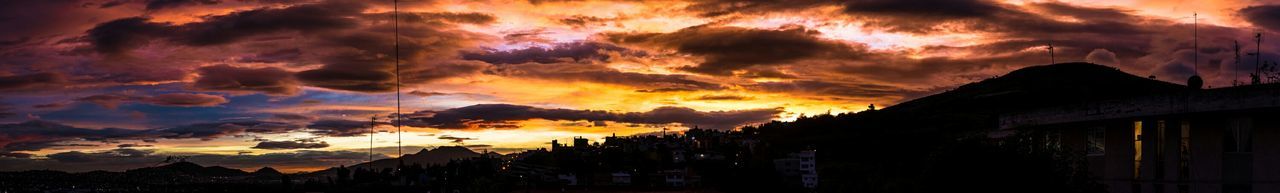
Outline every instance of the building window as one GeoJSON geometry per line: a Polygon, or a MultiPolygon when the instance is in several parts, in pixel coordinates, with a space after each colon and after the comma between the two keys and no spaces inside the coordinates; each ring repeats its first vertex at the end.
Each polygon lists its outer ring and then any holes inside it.
{"type": "Polygon", "coordinates": [[[1180,193],[1185,193],[1189,191],[1189,186],[1186,182],[1190,180],[1189,177],[1190,167],[1189,162],[1191,158],[1190,145],[1190,132],[1191,126],[1189,121],[1182,121],[1180,129],[1179,158],[1178,179],[1183,182],[1178,184],[1178,189],[1180,193]]]}
{"type": "Polygon", "coordinates": [[[1141,173],[1141,163],[1143,158],[1142,155],[1142,141],[1143,121],[1135,121],[1133,129],[1134,152],[1133,163],[1133,179],[1140,179],[1141,173]]]}
{"type": "Polygon", "coordinates": [[[1088,130],[1087,143],[1086,152],[1088,156],[1100,156],[1105,155],[1105,127],[1096,127],[1088,130]]]}
{"type": "Polygon", "coordinates": [[[1044,144],[1046,149],[1053,150],[1061,150],[1061,132],[1062,131],[1054,129],[1056,130],[1048,130],[1045,134],[1045,139],[1044,137],[1045,142],[1044,144]]]}
{"type": "MultiPolygon", "coordinates": [[[[1156,135],[1155,140],[1149,142],[1155,146],[1155,153],[1153,158],[1154,162],[1152,166],[1154,168],[1152,174],[1157,179],[1163,179],[1166,175],[1165,165],[1167,164],[1166,152],[1169,144],[1167,142],[1166,121],[1162,120],[1158,120],[1156,123],[1156,135]]],[[[1157,192],[1162,192],[1163,187],[1157,187],[1157,192]]]]}
{"type": "Polygon", "coordinates": [[[1228,127],[1224,143],[1224,152],[1233,153],[1248,153],[1252,151],[1252,120],[1248,118],[1237,118],[1229,120],[1228,127]]]}

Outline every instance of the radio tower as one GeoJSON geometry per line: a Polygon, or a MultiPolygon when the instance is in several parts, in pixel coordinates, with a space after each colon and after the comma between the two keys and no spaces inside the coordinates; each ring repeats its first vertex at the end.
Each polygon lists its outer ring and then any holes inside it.
{"type": "Polygon", "coordinates": [[[1238,80],[1238,72],[1240,64],[1241,57],[1240,56],[1240,48],[1239,44],[1237,39],[1237,41],[1234,41],[1235,57],[1235,59],[1234,64],[1232,68],[1233,76],[1233,80],[1232,82],[1233,86],[1237,86],[1241,84],[1238,80]]]}
{"type": "MultiPolygon", "coordinates": [[[[401,127],[402,123],[401,108],[401,88],[400,65],[399,48],[398,39],[399,41],[398,8],[398,0],[393,0],[393,8],[394,40],[394,52],[395,64],[396,90],[396,102],[395,125],[397,129],[397,158],[399,158],[403,155],[402,150],[402,146],[401,127]]],[[[400,165],[403,165],[403,160],[400,158],[400,165]]]]}
{"type": "Polygon", "coordinates": [[[1257,46],[1257,50],[1252,53],[1248,53],[1248,55],[1256,56],[1255,67],[1255,72],[1251,74],[1251,84],[1262,84],[1261,77],[1261,49],[1262,33],[1258,32],[1255,37],[1257,46]]]}
{"type": "Polygon", "coordinates": [[[1198,74],[1198,55],[1199,51],[1198,46],[1198,13],[1193,13],[1193,75],[1188,79],[1187,86],[1188,86],[1194,89],[1199,89],[1203,87],[1204,82],[1202,78],[1198,74]]]}

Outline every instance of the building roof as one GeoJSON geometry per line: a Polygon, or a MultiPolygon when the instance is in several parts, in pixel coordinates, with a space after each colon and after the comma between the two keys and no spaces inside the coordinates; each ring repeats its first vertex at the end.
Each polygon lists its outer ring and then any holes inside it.
{"type": "Polygon", "coordinates": [[[1280,84],[1265,84],[1230,87],[1204,90],[1188,90],[1157,95],[1108,100],[1094,101],[1071,105],[1047,108],[1004,114],[999,117],[999,129],[1012,129],[1024,127],[1079,122],[1109,120],[1115,119],[1212,112],[1258,110],[1280,108],[1280,84]]]}

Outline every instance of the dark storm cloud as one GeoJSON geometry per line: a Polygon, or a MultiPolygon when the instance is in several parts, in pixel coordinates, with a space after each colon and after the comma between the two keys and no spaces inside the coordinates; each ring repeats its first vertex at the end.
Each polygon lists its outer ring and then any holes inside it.
{"type": "Polygon", "coordinates": [[[115,149],[98,152],[93,152],[89,153],[78,151],[74,151],[55,153],[47,155],[48,158],[59,162],[73,163],[96,162],[104,158],[137,158],[149,155],[154,151],[120,148],[122,149],[115,149]]]}
{"type": "Polygon", "coordinates": [[[537,46],[528,48],[504,51],[490,51],[482,53],[466,53],[462,54],[462,59],[483,61],[492,64],[505,64],[540,63],[577,62],[579,61],[590,60],[606,61],[610,57],[609,53],[614,52],[626,55],[643,55],[644,53],[627,49],[610,44],[597,42],[572,42],[570,43],[562,43],[553,45],[547,48],[537,46]]]}
{"type": "Polygon", "coordinates": [[[143,147],[153,147],[153,145],[143,144],[120,144],[116,146],[119,148],[126,148],[143,147]]]}
{"type": "Polygon", "coordinates": [[[69,105],[69,103],[65,102],[57,102],[53,103],[49,103],[32,105],[32,108],[43,109],[58,109],[63,108],[69,105]]]}
{"type": "MultiPolygon", "coordinates": [[[[362,51],[336,54],[324,59],[325,64],[321,68],[299,72],[296,76],[305,83],[314,86],[332,89],[365,92],[391,92],[395,86],[394,73],[394,37],[387,34],[368,32],[361,32],[330,38],[328,44],[353,48],[362,51]]],[[[467,76],[478,73],[488,65],[481,62],[444,60],[428,58],[430,56],[452,58],[456,51],[471,44],[472,35],[467,32],[449,31],[423,26],[416,27],[402,26],[402,31],[413,31],[409,34],[401,34],[409,38],[402,38],[399,46],[401,59],[407,61],[417,61],[401,64],[401,78],[404,84],[424,83],[451,77],[467,76]],[[424,38],[419,40],[413,38],[424,38]]]]}
{"type": "MultiPolygon", "coordinates": [[[[496,17],[490,14],[471,12],[401,12],[399,16],[402,22],[411,23],[417,23],[446,22],[466,24],[488,24],[496,21],[496,17]]],[[[369,14],[364,17],[371,19],[384,19],[393,17],[392,13],[379,13],[377,14],[369,14]]]]}
{"type": "MultiPolygon", "coordinates": [[[[235,42],[252,36],[282,32],[317,33],[328,32],[356,27],[360,22],[351,17],[359,14],[368,6],[354,1],[343,1],[336,0],[320,3],[296,5],[285,8],[264,8],[230,13],[225,15],[207,16],[203,21],[177,25],[166,23],[151,22],[149,18],[137,17],[120,19],[100,24],[88,31],[88,38],[96,51],[102,53],[119,54],[146,45],[153,40],[163,39],[182,44],[196,46],[221,45],[235,42]]],[[[165,5],[178,5],[197,1],[153,1],[165,5]]]]}
{"type": "Polygon", "coordinates": [[[358,26],[359,21],[350,17],[358,15],[368,7],[364,4],[354,1],[327,1],[320,3],[299,5],[278,9],[268,8],[237,12],[226,15],[206,17],[206,21],[182,25],[176,30],[183,31],[182,35],[175,37],[177,41],[196,46],[215,45],[230,43],[255,35],[281,32],[318,33],[351,28],[358,26]]]}
{"type": "Polygon", "coordinates": [[[37,73],[5,76],[0,74],[0,92],[7,91],[13,91],[35,89],[59,84],[65,82],[65,78],[61,74],[44,72],[46,73],[37,73]]]}
{"type": "MultiPolygon", "coordinates": [[[[202,123],[155,129],[138,130],[114,128],[92,129],[80,128],[46,121],[36,120],[21,123],[5,124],[0,124],[0,152],[25,151],[36,151],[50,147],[86,145],[84,144],[66,143],[70,141],[83,140],[97,142],[108,142],[120,140],[136,140],[153,141],[157,139],[194,139],[211,140],[216,138],[239,135],[245,133],[282,133],[302,129],[302,126],[284,123],[256,121],[217,122],[209,123],[202,123]]],[[[137,145],[131,145],[128,147],[142,147],[137,145]]]]}
{"type": "Polygon", "coordinates": [[[790,11],[806,9],[824,5],[835,5],[840,1],[816,0],[708,0],[696,3],[684,8],[687,10],[698,13],[702,16],[707,17],[715,17],[728,15],[738,13],[750,14],[764,12],[790,11]]]}
{"type": "Polygon", "coordinates": [[[610,34],[605,35],[612,41],[623,44],[639,44],[674,50],[679,53],[701,57],[705,61],[695,66],[683,67],[682,70],[699,73],[715,75],[730,75],[735,71],[759,65],[781,65],[809,58],[824,58],[855,57],[865,48],[820,39],[814,36],[818,32],[799,27],[785,27],[778,29],[758,29],[731,27],[694,26],[670,33],[610,34]]]}
{"type": "Polygon", "coordinates": [[[153,105],[162,106],[191,107],[210,107],[220,105],[228,102],[228,100],[218,95],[183,93],[169,93],[152,96],[144,96],[129,94],[100,94],[77,98],[76,101],[93,103],[108,109],[116,109],[119,105],[132,102],[140,102],[153,105]]]}
{"type": "Polygon", "coordinates": [[[303,71],[296,74],[297,78],[308,85],[332,89],[341,90],[369,92],[383,92],[392,90],[395,87],[394,74],[387,70],[392,65],[386,65],[389,61],[379,58],[369,58],[365,56],[353,54],[343,54],[345,55],[332,57],[322,68],[318,69],[303,71]]]}
{"type": "Polygon", "coordinates": [[[201,123],[172,127],[159,129],[147,130],[135,138],[157,138],[180,139],[187,139],[192,138],[206,140],[210,140],[222,137],[232,136],[248,132],[253,133],[282,133],[303,128],[301,126],[290,124],[273,122],[251,121],[236,121],[234,122],[223,122],[201,123]]]}
{"type": "Polygon", "coordinates": [[[742,125],[767,121],[777,117],[783,109],[761,109],[726,111],[700,111],[683,107],[661,107],[645,112],[630,112],[626,113],[592,110],[553,109],[507,104],[482,104],[437,111],[422,111],[410,116],[409,125],[432,127],[444,129],[463,129],[486,125],[513,125],[515,121],[538,119],[561,121],[609,121],[627,123],[650,124],[660,124],[679,123],[683,125],[694,125],[716,129],[730,129],[742,125]]]}
{"type": "Polygon", "coordinates": [[[605,24],[607,22],[620,20],[622,18],[605,18],[593,16],[579,15],[573,15],[556,20],[563,24],[576,28],[580,28],[599,25],[605,24]]]}
{"type": "Polygon", "coordinates": [[[322,141],[320,142],[298,141],[263,141],[251,148],[258,149],[306,149],[325,148],[330,146],[327,143],[322,141]]]}
{"type": "Polygon", "coordinates": [[[229,91],[256,91],[274,95],[296,95],[301,91],[300,87],[300,83],[293,78],[292,73],[282,69],[273,67],[255,68],[236,67],[228,65],[217,65],[199,68],[198,72],[200,76],[193,84],[194,87],[204,90],[229,91]]]}
{"type": "Polygon", "coordinates": [[[315,117],[301,114],[283,113],[272,114],[272,119],[287,121],[308,121],[316,119],[315,117]]]}
{"type": "Polygon", "coordinates": [[[646,89],[636,90],[636,92],[645,93],[654,93],[673,92],[680,92],[697,91],[693,89],[683,88],[675,88],[667,87],[669,88],[664,88],[646,89]]]}
{"type": "MultiPolygon", "coordinates": [[[[212,5],[216,4],[221,3],[221,0],[148,0],[146,4],[146,9],[151,11],[172,8],[197,5],[212,5]]],[[[106,3],[102,7],[109,7],[106,3]]]]}
{"type": "Polygon", "coordinates": [[[439,136],[438,139],[448,140],[452,142],[453,143],[463,143],[468,140],[474,140],[478,138],[461,137],[457,137],[448,135],[442,135],[444,136],[439,136]]]}
{"type": "Polygon", "coordinates": [[[1260,6],[1252,6],[1239,10],[1239,15],[1255,26],[1265,28],[1274,31],[1280,31],[1280,5],[1262,5],[1260,6]]]}
{"type": "Polygon", "coordinates": [[[120,105],[127,102],[131,102],[141,100],[146,97],[124,94],[99,94],[79,98],[75,99],[76,101],[92,103],[108,109],[116,109],[120,105]]]}
{"type": "Polygon", "coordinates": [[[445,93],[441,92],[427,91],[416,90],[408,93],[407,94],[413,95],[426,97],[435,96],[441,96],[455,94],[453,93],[445,93]]]}
{"type": "Polygon", "coordinates": [[[34,151],[49,147],[64,146],[68,144],[60,142],[75,139],[81,139],[99,141],[116,138],[130,137],[137,135],[140,131],[114,128],[96,129],[87,129],[74,127],[46,121],[35,120],[20,123],[0,124],[0,152],[25,151],[34,151]]]}
{"type": "Polygon", "coordinates": [[[896,32],[926,33],[975,30],[979,31],[1025,33],[1073,33],[1077,32],[1098,33],[1112,33],[1135,32],[1144,30],[1139,25],[1142,18],[1129,14],[1127,10],[1111,8],[1093,8],[1054,2],[1050,3],[1032,3],[1024,7],[1045,10],[1047,14],[1033,13],[1021,7],[999,2],[986,0],[922,0],[908,1],[886,0],[812,1],[748,1],[727,0],[723,1],[704,1],[689,7],[690,10],[701,12],[711,17],[734,13],[748,13],[798,11],[823,6],[842,6],[842,13],[860,18],[867,27],[878,28],[896,32]],[[1072,17],[1080,20],[1080,22],[1064,22],[1048,18],[1054,15],[1072,17]],[[957,24],[949,26],[943,24],[957,24]]]}
{"type": "Polygon", "coordinates": [[[592,64],[561,63],[553,64],[543,64],[529,63],[527,64],[508,64],[491,69],[489,73],[505,76],[533,78],[555,80],[579,81],[612,84],[632,86],[644,88],[674,88],[694,90],[715,90],[724,89],[720,84],[696,80],[689,76],[674,74],[651,74],[619,71],[608,67],[592,64]]]}
{"type": "MultiPolygon", "coordinates": [[[[135,17],[106,22],[91,29],[85,38],[93,49],[106,54],[122,54],[158,41],[167,42],[166,46],[210,47],[217,46],[261,47],[273,50],[238,58],[241,62],[290,63],[324,64],[319,68],[296,72],[293,78],[306,85],[339,90],[366,92],[389,92],[395,85],[392,72],[394,65],[393,27],[386,12],[367,12],[374,2],[349,0],[326,0],[282,7],[271,6],[219,15],[204,16],[201,21],[179,24],[152,22],[149,18],[135,17]],[[280,48],[259,44],[249,45],[245,42],[259,42],[264,43],[271,41],[309,46],[305,52],[297,48],[280,48]],[[271,36],[301,36],[307,38],[270,38],[271,36]]],[[[455,29],[455,25],[492,23],[496,19],[491,15],[480,13],[425,12],[407,14],[403,18],[410,21],[400,23],[400,40],[401,78],[404,84],[418,84],[446,78],[477,74],[487,66],[483,63],[454,60],[459,50],[475,48],[474,41],[486,39],[487,35],[455,29]]],[[[297,91],[288,86],[269,84],[246,89],[281,95],[290,95],[297,91]]],[[[214,84],[216,90],[230,89],[233,84],[214,84]]],[[[268,81],[282,84],[286,76],[274,76],[283,81],[268,81]]],[[[166,77],[158,80],[171,80],[181,77],[166,77]]],[[[104,68],[113,68],[108,65],[99,65],[104,68]]]]}
{"type": "Polygon", "coordinates": [[[887,0],[851,0],[845,2],[843,11],[847,13],[861,15],[869,15],[897,17],[915,17],[921,19],[937,19],[990,17],[994,14],[1007,10],[996,3],[985,0],[919,0],[909,1],[887,0]]]}
{"type": "Polygon", "coordinates": [[[370,126],[370,122],[362,121],[340,120],[322,120],[311,123],[307,127],[311,133],[318,135],[338,137],[349,136],[356,136],[368,134],[370,126]]]}
{"type": "Polygon", "coordinates": [[[49,148],[60,147],[95,147],[99,145],[89,144],[67,143],[56,141],[44,141],[42,142],[28,142],[12,143],[5,146],[0,151],[10,152],[11,151],[36,151],[49,148]]]}
{"type": "Polygon", "coordinates": [[[274,63],[294,61],[300,58],[302,54],[301,49],[297,48],[292,48],[288,49],[282,49],[274,51],[259,53],[249,57],[244,57],[239,59],[240,62],[274,63]]]}
{"type": "Polygon", "coordinates": [[[171,24],[165,23],[158,23],[150,22],[149,18],[139,17],[119,19],[99,24],[87,32],[87,38],[92,44],[94,50],[100,53],[109,54],[119,54],[147,45],[156,37],[166,37],[173,33],[171,24]]]}
{"type": "Polygon", "coordinates": [[[9,103],[1,102],[0,103],[0,118],[4,118],[9,117],[15,115],[15,113],[11,112],[13,108],[9,103]]]}
{"type": "Polygon", "coordinates": [[[189,107],[210,107],[220,105],[228,102],[229,101],[221,96],[204,94],[180,93],[171,93],[167,94],[161,94],[145,99],[146,102],[153,105],[166,106],[189,107]]]}
{"type": "Polygon", "coordinates": [[[719,100],[736,101],[745,100],[749,100],[753,99],[751,97],[735,95],[705,95],[698,97],[694,98],[694,100],[710,100],[715,101],[719,100]]]}
{"type": "Polygon", "coordinates": [[[788,93],[806,93],[820,95],[867,99],[897,96],[901,96],[906,94],[911,91],[892,86],[871,84],[843,83],[839,83],[811,80],[804,80],[802,81],[776,82],[765,82],[746,86],[754,89],[771,92],[788,93]]]}

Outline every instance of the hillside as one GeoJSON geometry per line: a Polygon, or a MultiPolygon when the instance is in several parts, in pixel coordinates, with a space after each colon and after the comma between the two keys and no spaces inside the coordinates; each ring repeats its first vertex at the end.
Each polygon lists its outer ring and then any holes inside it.
{"type": "Polygon", "coordinates": [[[796,144],[786,143],[782,145],[805,145],[847,137],[850,128],[860,128],[861,132],[871,131],[880,132],[901,132],[914,135],[942,136],[957,137],[953,135],[982,133],[996,127],[998,114],[1079,103],[1088,101],[1123,98],[1186,91],[1186,86],[1135,76],[1110,67],[1088,63],[1063,63],[1058,64],[1028,67],[1014,71],[1002,76],[960,86],[951,90],[901,103],[874,112],[852,113],[830,116],[818,116],[799,119],[793,122],[776,122],[749,128],[773,131],[769,137],[784,142],[796,142],[796,144]]]}
{"type": "Polygon", "coordinates": [[[190,162],[178,162],[176,163],[154,167],[139,168],[126,171],[125,173],[132,174],[168,175],[179,175],[202,176],[208,177],[213,176],[239,176],[248,175],[249,173],[240,170],[217,166],[212,166],[206,167],[190,162]]]}
{"type": "Polygon", "coordinates": [[[1050,65],[1033,66],[1013,71],[1003,76],[961,86],[949,91],[912,100],[883,109],[886,112],[934,112],[938,111],[977,112],[995,112],[1009,110],[1053,106],[1086,101],[1147,95],[1185,90],[1184,86],[1132,75],[1110,67],[1089,63],[1063,63],[1050,65]]]}
{"type": "Polygon", "coordinates": [[[1187,87],[1181,85],[1135,76],[1107,66],[1088,63],[1062,63],[1050,65],[1033,66],[1013,71],[1003,76],[963,85],[951,90],[890,106],[878,112],[891,119],[908,119],[915,123],[925,123],[917,126],[922,129],[975,130],[982,131],[989,128],[994,128],[999,114],[1041,108],[1059,106],[1106,99],[1116,99],[1186,91],[1187,87]]]}
{"type": "Polygon", "coordinates": [[[837,192],[936,192],[941,189],[929,189],[939,184],[969,184],[981,187],[1004,187],[989,182],[1020,185],[1016,189],[1032,187],[1049,187],[1063,185],[1064,181],[1027,181],[1027,179],[1074,178],[1079,176],[1054,172],[1054,159],[1016,153],[1025,151],[1009,149],[988,142],[987,134],[998,127],[999,114],[1049,107],[1075,104],[1087,101],[1133,97],[1164,93],[1189,91],[1185,86],[1134,76],[1106,66],[1086,63],[1064,63],[1029,67],[1013,71],[1003,76],[964,85],[948,91],[916,99],[875,111],[806,117],[790,122],[774,122],[742,129],[757,134],[759,138],[770,146],[774,156],[809,148],[819,148],[819,173],[823,173],[821,184],[838,184],[824,187],[837,192]],[[991,175],[987,177],[975,178],[978,173],[991,175]]]}
{"type": "MultiPolygon", "coordinates": [[[[416,153],[412,154],[407,154],[400,158],[391,158],[376,160],[375,161],[346,166],[344,167],[353,168],[364,168],[370,166],[377,168],[394,168],[398,166],[402,158],[405,165],[419,164],[426,166],[440,164],[446,164],[451,160],[478,157],[482,154],[473,151],[465,147],[457,146],[444,146],[433,149],[423,149],[416,153]]],[[[333,168],[323,170],[310,173],[306,175],[332,175],[335,171],[333,168]]]]}

